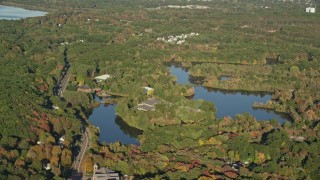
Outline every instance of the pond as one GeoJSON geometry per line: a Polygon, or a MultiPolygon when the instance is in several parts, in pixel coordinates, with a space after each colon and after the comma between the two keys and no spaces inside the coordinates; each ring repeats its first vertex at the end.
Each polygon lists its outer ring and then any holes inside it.
{"type": "MultiPolygon", "coordinates": [[[[258,120],[265,120],[276,119],[281,124],[290,119],[288,115],[284,113],[278,113],[272,110],[261,109],[253,108],[252,106],[254,102],[265,102],[271,99],[271,93],[259,92],[239,91],[219,90],[208,88],[201,86],[197,86],[193,84],[195,89],[195,94],[192,99],[201,99],[212,102],[214,103],[217,110],[217,117],[220,118],[227,116],[233,117],[237,114],[242,114],[246,112],[254,116],[258,120]]],[[[170,69],[171,74],[176,75],[178,84],[192,84],[189,79],[189,75],[187,71],[179,67],[171,66],[170,69]]]]}
{"type": "MultiPolygon", "coordinates": [[[[143,133],[141,131],[131,127],[126,124],[121,118],[116,115],[115,109],[117,105],[115,104],[100,104],[99,106],[94,108],[90,116],[89,115],[89,120],[94,126],[99,128],[100,130],[99,140],[102,144],[102,142],[111,143],[119,141],[123,144],[134,144],[138,145],[139,143],[137,136],[143,133]]],[[[96,96],[95,100],[99,102],[103,100],[96,96]]]]}
{"type": "Polygon", "coordinates": [[[8,20],[16,20],[29,17],[33,17],[42,16],[46,15],[47,12],[40,11],[28,10],[21,8],[14,7],[10,6],[4,6],[0,5],[0,21],[1,19],[8,20]]]}

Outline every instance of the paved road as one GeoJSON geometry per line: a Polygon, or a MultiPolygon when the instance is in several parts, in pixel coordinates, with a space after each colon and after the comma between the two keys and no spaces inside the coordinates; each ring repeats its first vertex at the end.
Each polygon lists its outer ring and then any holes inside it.
{"type": "Polygon", "coordinates": [[[81,166],[83,159],[84,155],[86,151],[90,146],[90,139],[91,135],[89,129],[90,128],[86,128],[85,133],[84,131],[82,143],[80,147],[80,151],[78,155],[73,164],[73,166],[72,179],[75,180],[82,179],[82,171],[81,166]]]}
{"type": "Polygon", "coordinates": [[[68,83],[70,76],[70,65],[69,67],[61,82],[60,83],[59,88],[60,86],[59,92],[58,92],[60,97],[63,97],[63,94],[65,90],[67,85],[68,85],[68,83]]]}

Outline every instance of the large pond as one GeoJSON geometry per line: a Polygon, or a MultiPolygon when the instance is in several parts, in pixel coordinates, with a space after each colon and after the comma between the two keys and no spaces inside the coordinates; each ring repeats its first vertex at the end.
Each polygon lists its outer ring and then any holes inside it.
{"type": "MultiPolygon", "coordinates": [[[[94,109],[89,117],[89,121],[96,127],[98,127],[100,130],[99,140],[102,144],[102,142],[110,143],[119,141],[123,144],[139,144],[139,142],[136,137],[142,133],[141,131],[131,127],[126,124],[121,118],[117,116],[115,112],[116,104],[100,104],[98,107],[94,108],[94,109]]],[[[95,96],[95,100],[100,102],[101,100],[100,98],[96,97],[95,96]]]]}
{"type": "MultiPolygon", "coordinates": [[[[258,120],[269,120],[274,119],[278,120],[280,124],[281,124],[290,119],[288,115],[283,113],[276,113],[275,111],[271,110],[253,108],[252,106],[254,102],[265,102],[271,99],[271,94],[267,93],[257,92],[239,91],[217,90],[194,85],[195,89],[195,94],[192,99],[201,99],[212,102],[214,103],[217,110],[217,117],[220,118],[227,116],[233,117],[237,114],[242,114],[246,112],[254,116],[258,120]]],[[[189,75],[187,71],[179,67],[171,66],[170,69],[171,74],[176,75],[178,84],[192,84],[189,79],[189,75]]]]}
{"type": "Polygon", "coordinates": [[[10,20],[16,20],[24,18],[31,17],[43,16],[47,13],[42,11],[26,10],[26,9],[9,6],[4,6],[0,5],[0,21],[1,19],[10,20]]]}

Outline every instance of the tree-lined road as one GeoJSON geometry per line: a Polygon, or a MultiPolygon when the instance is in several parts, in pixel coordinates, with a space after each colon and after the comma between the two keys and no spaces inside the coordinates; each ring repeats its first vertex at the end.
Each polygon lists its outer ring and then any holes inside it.
{"type": "Polygon", "coordinates": [[[58,86],[58,95],[61,97],[63,97],[63,94],[66,88],[66,87],[68,84],[70,76],[70,72],[71,66],[70,64],[67,64],[65,68],[66,70],[64,75],[63,78],[58,86]]]}
{"type": "Polygon", "coordinates": [[[80,147],[80,151],[78,155],[73,164],[73,168],[72,179],[75,180],[82,179],[82,173],[81,166],[83,159],[84,156],[86,151],[90,146],[90,139],[91,135],[89,129],[90,128],[86,128],[85,132],[84,132],[82,140],[83,140],[80,147]]]}

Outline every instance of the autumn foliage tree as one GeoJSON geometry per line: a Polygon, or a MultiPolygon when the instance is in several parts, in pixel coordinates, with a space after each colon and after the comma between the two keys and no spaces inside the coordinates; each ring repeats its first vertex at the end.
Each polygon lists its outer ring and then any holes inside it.
{"type": "Polygon", "coordinates": [[[92,173],[93,171],[94,162],[92,158],[93,157],[85,157],[82,162],[81,167],[83,172],[86,173],[92,173]]]}
{"type": "Polygon", "coordinates": [[[62,152],[61,157],[61,165],[68,167],[70,167],[72,163],[72,154],[70,150],[66,149],[65,148],[62,152]]]}

